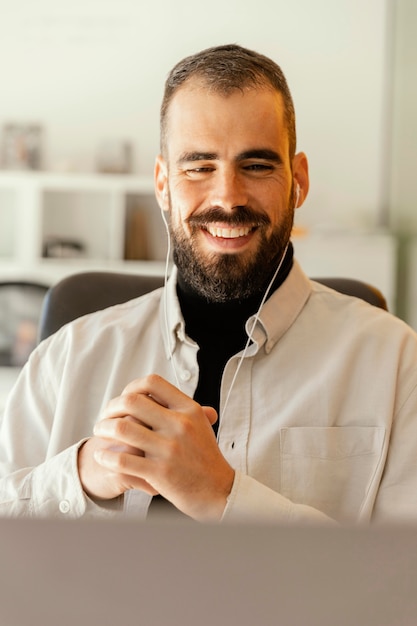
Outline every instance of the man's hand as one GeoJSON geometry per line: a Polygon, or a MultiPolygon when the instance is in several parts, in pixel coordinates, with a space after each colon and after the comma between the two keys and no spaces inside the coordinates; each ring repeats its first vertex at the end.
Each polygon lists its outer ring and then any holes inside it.
{"type": "Polygon", "coordinates": [[[109,403],[101,421],[96,424],[93,437],[84,444],[79,453],[79,473],[85,491],[92,497],[107,499],[115,497],[132,488],[141,489],[152,495],[159,493],[184,513],[200,521],[220,520],[234,480],[234,471],[220,452],[211,426],[217,419],[216,411],[210,407],[203,407],[156,374],[134,381],[127,386],[121,395],[109,403]]]}

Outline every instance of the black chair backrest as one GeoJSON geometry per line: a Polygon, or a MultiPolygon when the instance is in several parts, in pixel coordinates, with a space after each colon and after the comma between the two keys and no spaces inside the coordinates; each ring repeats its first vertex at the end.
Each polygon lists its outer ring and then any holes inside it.
{"type": "MultiPolygon", "coordinates": [[[[45,298],[40,321],[38,339],[42,340],[52,334],[65,324],[85,314],[97,311],[112,305],[124,302],[149,292],[163,285],[164,280],[163,276],[155,276],[109,272],[84,272],[66,277],[50,288],[45,298]]],[[[388,309],[385,299],[379,290],[368,284],[354,279],[338,278],[320,278],[315,280],[340,292],[358,297],[378,307],[388,309]]]]}
{"type": "Polygon", "coordinates": [[[95,271],[74,274],[64,278],[49,289],[44,300],[39,327],[39,342],[52,334],[65,324],[83,315],[103,309],[116,304],[122,303],[145,294],[163,285],[165,277],[147,275],[95,271]]]}
{"type": "Polygon", "coordinates": [[[341,293],[359,298],[367,302],[372,305],[385,310],[388,310],[387,302],[384,296],[380,290],[369,283],[355,279],[348,278],[328,277],[323,278],[314,278],[313,280],[333,289],[341,293]]]}

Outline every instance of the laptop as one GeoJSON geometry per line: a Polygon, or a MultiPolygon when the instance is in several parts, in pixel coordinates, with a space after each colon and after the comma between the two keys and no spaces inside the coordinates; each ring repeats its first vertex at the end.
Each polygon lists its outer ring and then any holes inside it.
{"type": "Polygon", "coordinates": [[[249,525],[205,525],[189,522],[73,521],[2,519],[0,523],[0,626],[15,626],[118,625],[163,626],[413,626],[417,623],[417,527],[362,529],[249,525]]]}

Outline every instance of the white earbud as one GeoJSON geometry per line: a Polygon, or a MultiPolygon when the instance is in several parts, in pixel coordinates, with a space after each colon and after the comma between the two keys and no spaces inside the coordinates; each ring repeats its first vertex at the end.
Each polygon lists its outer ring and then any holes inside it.
{"type": "Polygon", "coordinates": [[[298,208],[299,204],[300,195],[301,189],[299,184],[297,181],[296,185],[295,194],[296,197],[295,202],[295,209],[298,208]]]}
{"type": "Polygon", "coordinates": [[[167,184],[165,184],[162,191],[162,209],[165,213],[166,212],[168,211],[168,208],[166,204],[167,198],[167,184]]]}

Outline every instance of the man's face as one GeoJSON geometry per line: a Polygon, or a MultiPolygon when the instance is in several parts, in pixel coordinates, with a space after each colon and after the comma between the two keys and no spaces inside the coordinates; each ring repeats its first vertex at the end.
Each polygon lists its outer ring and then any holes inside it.
{"type": "Polygon", "coordinates": [[[169,210],[175,261],[187,281],[210,300],[221,300],[246,297],[265,288],[283,253],[290,236],[294,212],[293,174],[281,95],[271,89],[250,89],[243,92],[237,91],[226,97],[208,91],[201,86],[191,83],[184,86],[176,93],[169,107],[167,133],[167,150],[166,161],[159,156],[156,167],[157,196],[163,208],[169,210]]]}

